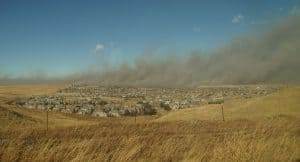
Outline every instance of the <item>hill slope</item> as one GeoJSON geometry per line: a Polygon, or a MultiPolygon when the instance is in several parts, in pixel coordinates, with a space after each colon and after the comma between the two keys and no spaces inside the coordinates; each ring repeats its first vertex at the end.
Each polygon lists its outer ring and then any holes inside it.
{"type": "Polygon", "coordinates": [[[45,131],[45,112],[33,110],[19,109],[2,103],[0,111],[1,123],[7,122],[0,128],[0,161],[7,161],[129,161],[244,161],[293,161],[299,159],[299,139],[300,133],[299,122],[300,89],[292,87],[266,97],[247,100],[234,100],[226,102],[224,106],[225,114],[225,122],[221,121],[219,106],[211,105],[193,109],[187,109],[169,113],[163,116],[153,117],[138,117],[137,122],[132,118],[87,118],[56,113],[50,113],[50,128],[48,132],[45,131]],[[14,113],[16,117],[7,117],[8,112],[14,113]]]}

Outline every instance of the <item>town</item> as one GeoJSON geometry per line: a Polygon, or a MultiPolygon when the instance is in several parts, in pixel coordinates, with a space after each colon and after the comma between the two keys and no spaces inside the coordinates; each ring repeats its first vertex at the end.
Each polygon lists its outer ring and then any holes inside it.
{"type": "Polygon", "coordinates": [[[265,96],[278,91],[279,86],[248,85],[242,86],[210,86],[194,88],[145,88],[123,87],[108,87],[96,85],[82,84],[73,83],[64,88],[59,90],[55,93],[50,95],[33,96],[28,98],[24,98],[16,100],[16,104],[21,108],[36,109],[74,114],[87,115],[98,117],[115,117],[126,116],[149,115],[153,115],[167,111],[189,108],[207,104],[211,101],[219,99],[224,100],[239,98],[245,99],[249,98],[265,96]]]}

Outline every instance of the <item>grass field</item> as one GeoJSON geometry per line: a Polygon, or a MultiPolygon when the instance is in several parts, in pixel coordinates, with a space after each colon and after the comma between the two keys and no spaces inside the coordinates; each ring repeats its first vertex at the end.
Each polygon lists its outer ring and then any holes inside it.
{"type": "Polygon", "coordinates": [[[225,101],[224,106],[225,123],[222,119],[220,105],[206,105],[202,107],[172,111],[161,116],[143,117],[137,117],[136,123],[134,118],[127,117],[117,118],[93,118],[49,112],[49,132],[45,132],[45,121],[46,113],[41,111],[22,109],[6,104],[17,97],[27,95],[49,93],[55,92],[62,85],[39,85],[37,86],[18,86],[0,87],[0,161],[7,161],[300,161],[300,154],[300,87],[285,88],[274,94],[258,98],[225,101]]]}

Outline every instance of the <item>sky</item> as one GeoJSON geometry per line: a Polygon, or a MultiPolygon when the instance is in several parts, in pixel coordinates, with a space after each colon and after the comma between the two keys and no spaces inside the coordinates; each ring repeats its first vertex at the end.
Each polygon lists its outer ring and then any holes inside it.
{"type": "Polygon", "coordinates": [[[0,76],[8,74],[13,77],[40,74],[46,74],[50,76],[60,76],[93,68],[103,63],[117,65],[124,61],[130,61],[137,57],[150,51],[162,51],[161,53],[175,52],[184,54],[189,51],[198,50],[209,51],[241,35],[246,34],[292,12],[299,11],[300,0],[184,0],[103,0],[0,0],[0,76]]]}

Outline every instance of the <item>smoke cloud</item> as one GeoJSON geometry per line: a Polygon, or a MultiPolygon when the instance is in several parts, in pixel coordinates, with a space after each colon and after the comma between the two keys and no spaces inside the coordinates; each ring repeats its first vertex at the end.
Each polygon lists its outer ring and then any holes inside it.
{"type": "Polygon", "coordinates": [[[97,84],[112,86],[132,86],[155,87],[191,87],[212,84],[241,84],[300,83],[300,15],[292,15],[277,23],[270,25],[268,29],[237,38],[225,45],[212,51],[204,53],[202,52],[194,52],[183,55],[171,55],[157,56],[150,52],[138,58],[132,63],[123,63],[120,67],[106,66],[100,70],[87,70],[86,72],[76,73],[63,77],[48,77],[43,74],[32,75],[25,77],[13,78],[9,75],[0,72],[0,84],[41,83],[65,83],[77,80],[87,82],[97,82],[97,84]]]}
{"type": "Polygon", "coordinates": [[[134,65],[125,63],[117,69],[110,69],[100,75],[100,83],[105,85],[132,86],[153,86],[157,87],[190,86],[197,86],[205,84],[244,84],[267,83],[300,83],[300,16],[291,16],[275,24],[270,25],[266,32],[252,33],[247,36],[240,37],[235,39],[231,42],[211,52],[207,53],[196,52],[188,54],[184,56],[177,56],[169,55],[163,58],[145,55],[135,60],[134,65]]]}

